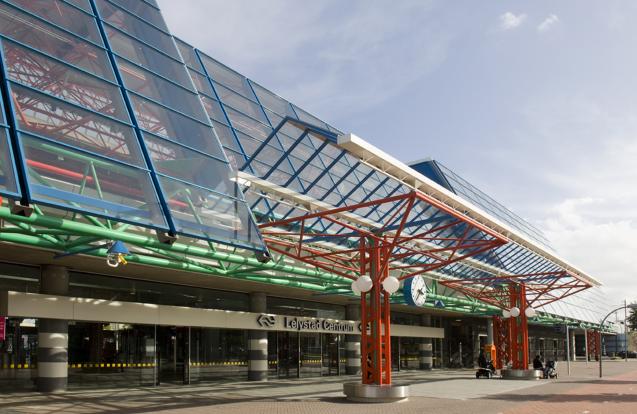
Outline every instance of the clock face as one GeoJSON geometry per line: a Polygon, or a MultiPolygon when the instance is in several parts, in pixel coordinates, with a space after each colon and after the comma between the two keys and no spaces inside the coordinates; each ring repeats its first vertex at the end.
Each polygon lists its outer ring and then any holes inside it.
{"type": "Polygon", "coordinates": [[[424,306],[426,299],[426,294],[427,290],[425,280],[422,276],[416,276],[407,280],[404,286],[404,296],[408,303],[414,306],[424,306]]]}

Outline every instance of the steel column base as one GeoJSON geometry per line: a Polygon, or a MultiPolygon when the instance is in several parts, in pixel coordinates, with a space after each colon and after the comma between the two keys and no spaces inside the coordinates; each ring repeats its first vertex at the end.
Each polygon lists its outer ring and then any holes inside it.
{"type": "Polygon", "coordinates": [[[537,380],[543,378],[543,370],[528,369],[524,370],[525,369],[501,369],[501,375],[502,379],[508,379],[531,380],[537,380]]]}
{"type": "Polygon", "coordinates": [[[405,385],[382,385],[366,384],[350,382],[350,383],[343,383],[343,392],[349,401],[367,403],[381,403],[407,401],[409,395],[409,386],[405,385]]]}

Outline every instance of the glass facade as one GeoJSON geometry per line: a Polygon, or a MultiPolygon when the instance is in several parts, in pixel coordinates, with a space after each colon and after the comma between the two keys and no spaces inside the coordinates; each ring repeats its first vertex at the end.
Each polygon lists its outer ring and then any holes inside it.
{"type": "Polygon", "coordinates": [[[11,102],[8,117],[0,116],[0,193],[26,201],[198,238],[258,250],[265,248],[213,127],[188,71],[158,9],[153,4],[142,1],[111,0],[28,0],[2,0],[0,4],[0,33],[4,102],[11,102]],[[24,171],[26,189],[17,187],[16,168],[24,171]]]}

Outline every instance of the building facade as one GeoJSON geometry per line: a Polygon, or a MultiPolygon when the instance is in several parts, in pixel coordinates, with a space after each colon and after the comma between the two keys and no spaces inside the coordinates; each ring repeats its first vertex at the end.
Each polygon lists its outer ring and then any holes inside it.
{"type": "MultiPolygon", "coordinates": [[[[491,340],[488,321],[502,310],[437,284],[446,278],[476,277],[501,270],[518,274],[567,268],[574,278],[596,284],[595,280],[567,265],[551,252],[543,234],[489,198],[472,199],[451,171],[407,166],[384,157],[385,166],[340,140],[344,133],[170,34],[154,0],[1,0],[0,5],[0,35],[2,98],[0,113],[0,319],[0,384],[4,387],[54,391],[70,387],[175,384],[225,380],[253,380],[355,374],[360,371],[360,304],[345,277],[269,251],[259,225],[317,209],[336,208],[427,188],[446,197],[458,211],[476,211],[472,219],[509,231],[511,244],[425,274],[427,299],[422,306],[412,306],[404,286],[392,298],[392,368],[396,370],[473,366],[479,350],[491,340]],[[126,250],[116,250],[117,242],[126,243],[126,250]]],[[[546,308],[532,322],[530,352],[556,359],[565,358],[565,336],[554,325],[589,326],[597,316],[546,308]]],[[[411,225],[432,231],[432,223],[451,223],[453,217],[431,204],[421,209],[411,225]]],[[[399,205],[368,207],[356,220],[369,224],[392,216],[399,205]]],[[[308,232],[331,235],[344,232],[332,223],[316,220],[306,225],[308,232]]],[[[313,240],[318,247],[329,245],[323,240],[313,240]]],[[[440,240],[451,236],[440,229],[440,240]]]]}

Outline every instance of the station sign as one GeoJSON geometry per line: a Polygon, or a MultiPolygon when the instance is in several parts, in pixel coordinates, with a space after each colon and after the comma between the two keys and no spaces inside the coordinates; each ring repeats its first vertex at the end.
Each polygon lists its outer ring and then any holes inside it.
{"type": "Polygon", "coordinates": [[[289,330],[304,332],[356,333],[360,333],[360,324],[353,321],[344,321],[325,318],[314,318],[306,317],[286,316],[267,314],[259,314],[256,319],[257,324],[262,328],[267,328],[289,330]]]}
{"type": "Polygon", "coordinates": [[[286,329],[290,329],[307,332],[312,331],[322,331],[342,333],[355,333],[354,324],[350,322],[331,320],[332,319],[314,318],[302,318],[283,316],[283,324],[286,329]]]}

